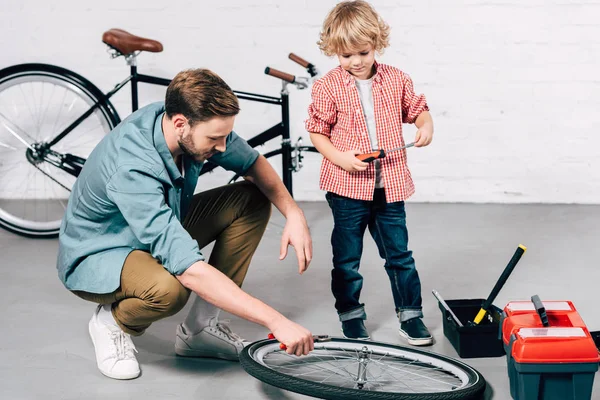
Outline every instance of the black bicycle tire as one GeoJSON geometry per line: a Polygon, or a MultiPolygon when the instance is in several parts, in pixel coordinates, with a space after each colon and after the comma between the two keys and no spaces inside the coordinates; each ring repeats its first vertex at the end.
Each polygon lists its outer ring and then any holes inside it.
{"type": "MultiPolygon", "coordinates": [[[[72,84],[82,90],[90,98],[97,101],[105,119],[109,123],[109,127],[112,129],[120,122],[120,118],[115,108],[98,87],[82,76],[72,71],[65,68],[49,64],[35,63],[27,63],[10,66],[0,70],[0,84],[10,80],[26,76],[51,76],[72,84]]],[[[0,217],[0,227],[10,232],[29,238],[57,238],[60,229],[35,229],[22,227],[5,220],[0,217]]]]}
{"type": "MultiPolygon", "coordinates": [[[[473,386],[451,392],[441,393],[412,394],[366,391],[336,387],[320,383],[304,380],[275,371],[259,363],[252,357],[252,353],[259,348],[276,342],[276,340],[265,339],[249,344],[240,354],[240,364],[248,374],[261,381],[276,387],[286,390],[322,399],[333,400],[467,400],[481,399],[486,387],[486,382],[483,376],[475,369],[453,358],[436,353],[423,351],[418,349],[380,342],[366,342],[382,346],[401,349],[405,351],[422,354],[448,362],[460,368],[471,377],[475,377],[477,381],[473,386]]],[[[366,343],[363,341],[350,339],[334,338],[339,342],[366,343]]]]}

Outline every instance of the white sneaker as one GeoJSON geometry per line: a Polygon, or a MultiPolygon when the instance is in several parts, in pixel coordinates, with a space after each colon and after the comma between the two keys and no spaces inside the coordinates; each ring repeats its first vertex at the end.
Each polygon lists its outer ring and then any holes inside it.
{"type": "Polygon", "coordinates": [[[95,350],[97,365],[101,373],[113,379],[132,379],[138,377],[140,374],[139,364],[133,352],[137,352],[129,334],[125,333],[120,327],[112,325],[106,324],[98,319],[98,313],[103,305],[99,305],[89,323],[89,331],[95,350]]]}
{"type": "Polygon", "coordinates": [[[187,332],[183,324],[178,325],[176,332],[175,351],[177,355],[191,357],[203,357],[216,358],[230,360],[239,360],[239,355],[245,346],[249,343],[236,334],[232,332],[230,328],[222,322],[218,322],[216,318],[212,318],[207,326],[199,333],[192,335],[187,332]]]}

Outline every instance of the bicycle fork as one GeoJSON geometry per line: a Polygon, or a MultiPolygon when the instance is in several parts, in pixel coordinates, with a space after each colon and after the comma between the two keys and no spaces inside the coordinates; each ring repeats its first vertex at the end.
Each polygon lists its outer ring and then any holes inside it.
{"type": "Polygon", "coordinates": [[[293,198],[292,171],[293,173],[292,158],[292,148],[290,135],[289,116],[289,93],[287,89],[287,82],[283,81],[281,93],[282,121],[282,176],[283,182],[289,193],[293,198]]]}

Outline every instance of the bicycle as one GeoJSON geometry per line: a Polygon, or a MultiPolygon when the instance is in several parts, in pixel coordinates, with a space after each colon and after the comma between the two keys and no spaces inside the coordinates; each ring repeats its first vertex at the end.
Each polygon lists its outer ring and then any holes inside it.
{"type": "MultiPolygon", "coordinates": [[[[102,40],[108,47],[111,58],[124,57],[130,69],[130,75],[105,94],[89,80],[73,71],[51,64],[19,64],[0,70],[0,227],[23,236],[39,238],[57,236],[71,188],[91,151],[103,137],[122,121],[111,101],[111,97],[129,83],[131,88],[131,100],[132,112],[138,110],[138,83],[168,86],[172,80],[138,73],[137,68],[137,56],[144,51],[158,53],[164,49],[159,41],[133,35],[121,29],[111,29],[103,33],[102,40]],[[19,180],[27,169],[26,183],[19,180]]],[[[289,58],[305,68],[310,77],[300,77],[267,67],[264,72],[283,81],[279,97],[239,91],[233,91],[239,99],[281,106],[281,122],[247,140],[252,147],[260,146],[277,137],[283,138],[280,147],[263,155],[268,158],[281,154],[282,180],[293,197],[292,173],[302,168],[303,152],[319,152],[312,146],[304,146],[300,136],[295,144],[291,144],[289,122],[289,95],[288,88],[290,84],[301,90],[309,86],[310,80],[318,75],[317,67],[290,52],[289,58]]],[[[217,165],[206,162],[200,174],[211,172],[217,165]]],[[[237,180],[239,176],[234,176],[227,183],[237,180]]]]}

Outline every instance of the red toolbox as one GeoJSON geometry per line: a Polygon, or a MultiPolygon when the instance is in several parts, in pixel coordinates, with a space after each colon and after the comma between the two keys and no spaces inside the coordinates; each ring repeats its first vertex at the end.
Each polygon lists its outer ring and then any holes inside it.
{"type": "Polygon", "coordinates": [[[503,344],[506,352],[511,394],[514,400],[590,400],[591,396],[594,376],[600,362],[599,353],[594,341],[578,312],[570,301],[546,301],[542,303],[536,295],[529,301],[517,301],[508,303],[504,309],[501,324],[503,344]]]}

